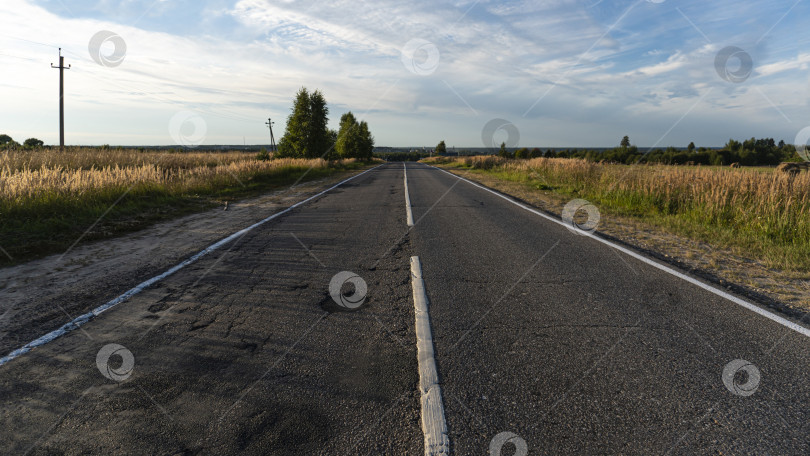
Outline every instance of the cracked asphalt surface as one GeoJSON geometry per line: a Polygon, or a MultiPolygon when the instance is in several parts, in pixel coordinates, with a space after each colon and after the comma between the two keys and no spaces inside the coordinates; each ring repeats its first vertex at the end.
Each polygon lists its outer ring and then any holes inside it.
{"type": "Polygon", "coordinates": [[[402,221],[404,199],[401,168],[386,168],[367,173],[315,201],[262,226],[96,318],[85,326],[0,368],[0,447],[3,453],[58,454],[355,454],[418,453],[422,447],[418,402],[418,378],[407,244],[402,221]],[[354,312],[339,311],[327,292],[331,277],[344,269],[359,274],[369,286],[365,306],[354,312]],[[122,345],[134,355],[133,375],[120,383],[105,378],[96,366],[96,353],[109,342],[122,345]]]}
{"type": "Polygon", "coordinates": [[[419,222],[411,237],[414,251],[419,252],[431,307],[434,341],[450,435],[455,454],[483,454],[493,438],[502,431],[517,434],[525,441],[530,454],[810,454],[810,377],[806,368],[810,359],[810,339],[673,276],[620,253],[592,239],[541,218],[435,168],[410,164],[408,173],[414,216],[419,222]],[[734,395],[723,385],[723,366],[735,359],[744,359],[758,367],[762,377],[754,395],[746,397],[734,395]]]}
{"type": "Polygon", "coordinates": [[[435,168],[413,163],[406,165],[416,227],[406,229],[402,164],[384,165],[267,224],[171,276],[71,333],[0,367],[0,449],[11,454],[419,454],[423,452],[409,256],[420,256],[429,301],[435,348],[452,451],[458,455],[487,454],[494,436],[509,431],[524,440],[530,454],[810,454],[810,341],[803,336],[677,278],[541,218],[435,168]],[[340,271],[353,271],[368,283],[367,302],[355,312],[340,311],[328,294],[329,280],[340,271]],[[97,352],[112,342],[132,352],[135,366],[130,377],[120,382],[106,378],[96,366],[97,352]],[[754,395],[733,394],[723,383],[723,367],[739,358],[756,365],[761,378],[737,377],[741,384],[757,382],[754,395]]]}

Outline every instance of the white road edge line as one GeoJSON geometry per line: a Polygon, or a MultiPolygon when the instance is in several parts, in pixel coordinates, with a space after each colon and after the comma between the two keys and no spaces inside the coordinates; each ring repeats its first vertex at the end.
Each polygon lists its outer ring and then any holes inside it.
{"type": "Polygon", "coordinates": [[[420,378],[422,429],[424,434],[424,448],[426,456],[448,455],[450,446],[437,370],[434,355],[434,351],[428,307],[428,301],[423,281],[421,264],[418,256],[412,256],[410,259],[413,296],[415,308],[415,325],[417,341],[419,374],[420,378]]]}
{"type": "MultiPolygon", "coordinates": [[[[647,264],[681,279],[728,300],[805,336],[810,338],[810,329],[760,307],[754,304],[739,298],[711,285],[702,282],[665,265],[657,262],[633,251],[595,235],[590,235],[589,237],[647,264]]],[[[495,195],[509,202],[559,225],[569,227],[564,222],[523,204],[493,190],[440,168],[427,165],[495,195]]]]}
{"type": "Polygon", "coordinates": [[[148,287],[171,275],[189,265],[194,263],[204,256],[218,249],[254,229],[300,206],[305,204],[358,177],[382,166],[378,165],[344,180],[329,188],[317,194],[297,203],[258,222],[224,238],[164,272],[143,282],[108,302],[78,317],[58,328],[13,351],[4,357],[0,359],[1,366],[39,346],[46,344],[80,327],[104,312],[136,295],[148,287]]]}
{"type": "Polygon", "coordinates": [[[414,221],[409,193],[408,185],[407,172],[407,167],[405,162],[403,162],[404,179],[404,183],[406,206],[406,212],[407,226],[412,227],[414,226],[414,221]]]}

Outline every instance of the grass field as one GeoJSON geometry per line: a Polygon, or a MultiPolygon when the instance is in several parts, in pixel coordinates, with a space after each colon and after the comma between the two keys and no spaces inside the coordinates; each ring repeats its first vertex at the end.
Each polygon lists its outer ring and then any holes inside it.
{"type": "Polygon", "coordinates": [[[459,159],[433,158],[425,161],[445,164],[491,175],[501,179],[521,183],[535,191],[553,192],[572,198],[584,198],[597,206],[603,215],[628,216],[666,228],[674,232],[755,258],[769,267],[787,271],[806,272],[810,269],[810,173],[804,172],[792,178],[769,168],[731,168],[657,165],[624,165],[602,164],[573,159],[540,158],[528,160],[514,160],[491,157],[463,157],[459,159]]]}
{"type": "Polygon", "coordinates": [[[0,264],[9,264],[35,257],[63,251],[78,239],[91,240],[141,228],[157,221],[213,207],[224,201],[254,195],[264,191],[293,183],[303,176],[308,180],[323,177],[339,171],[360,168],[364,164],[353,160],[336,161],[293,159],[257,160],[254,153],[236,152],[145,152],[124,149],[68,148],[63,154],[56,150],[0,151],[0,248],[0,264]]]}

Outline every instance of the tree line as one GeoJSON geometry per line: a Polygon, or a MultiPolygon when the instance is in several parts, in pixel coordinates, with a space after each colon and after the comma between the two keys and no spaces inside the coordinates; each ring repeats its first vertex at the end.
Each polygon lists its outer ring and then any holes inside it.
{"type": "Polygon", "coordinates": [[[339,131],[328,129],[328,118],[329,110],[324,95],[318,90],[310,92],[303,86],[296,95],[291,113],[288,117],[285,132],[278,145],[277,157],[310,158],[336,159],[343,158],[357,158],[363,160],[371,160],[374,147],[374,139],[370,132],[366,121],[359,121],[350,110],[340,117],[339,131]]]}
{"type": "Polygon", "coordinates": [[[641,163],[652,163],[676,165],[703,165],[724,166],[737,163],[743,166],[773,166],[783,162],[801,161],[794,145],[786,143],[782,140],[777,143],[773,138],[751,138],[742,142],[730,139],[724,147],[712,149],[704,147],[697,148],[692,141],[685,150],[673,147],[659,148],[644,152],[636,146],[630,144],[629,136],[624,136],[618,147],[605,150],[579,149],[542,150],[537,148],[521,148],[511,151],[506,148],[505,143],[501,145],[498,155],[508,158],[525,159],[542,157],[553,158],[577,158],[597,162],[603,161],[626,164],[641,163]]]}
{"type": "Polygon", "coordinates": [[[32,149],[36,148],[43,147],[44,143],[43,141],[36,138],[29,138],[25,140],[22,146],[18,142],[14,141],[12,137],[6,134],[0,134],[0,149],[7,148],[17,149],[22,147],[27,149],[32,149]]]}

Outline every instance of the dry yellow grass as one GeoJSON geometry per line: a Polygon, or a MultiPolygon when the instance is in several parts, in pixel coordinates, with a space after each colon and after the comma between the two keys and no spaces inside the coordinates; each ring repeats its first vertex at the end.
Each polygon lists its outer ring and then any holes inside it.
{"type": "MultiPolygon", "coordinates": [[[[150,222],[211,206],[221,199],[232,199],[293,182],[302,177],[313,178],[323,176],[340,169],[355,169],[363,164],[352,159],[331,162],[320,159],[291,159],[257,160],[255,153],[235,152],[169,152],[87,148],[70,148],[63,152],[53,149],[0,151],[0,246],[18,259],[60,250],[98,220],[113,225],[103,233],[135,229],[150,222]]],[[[0,257],[0,263],[12,259],[0,257]]]]}
{"type": "MultiPolygon", "coordinates": [[[[112,188],[130,187],[134,185],[147,184],[167,188],[175,192],[194,189],[218,179],[229,180],[238,185],[245,179],[286,170],[302,168],[324,169],[330,163],[320,159],[280,159],[265,161],[255,160],[255,154],[240,152],[192,153],[140,152],[136,150],[106,150],[83,148],[79,149],[69,149],[63,154],[55,150],[11,151],[0,153],[0,200],[22,202],[27,199],[35,199],[47,195],[54,197],[75,196],[112,188]]],[[[352,159],[337,163],[343,165],[353,163],[352,159]]]]}
{"type": "Polygon", "coordinates": [[[771,266],[793,270],[810,268],[810,173],[804,172],[793,177],[761,168],[729,168],[656,165],[623,165],[603,164],[575,159],[539,158],[528,160],[514,160],[490,156],[486,157],[463,157],[458,160],[437,159],[432,162],[447,163],[487,172],[508,180],[523,182],[536,188],[585,198],[598,205],[603,212],[642,217],[694,237],[758,254],[771,266]]]}
{"type": "Polygon", "coordinates": [[[308,167],[323,169],[329,165],[325,160],[285,159],[266,161],[248,159],[224,164],[190,166],[187,162],[183,167],[172,167],[160,164],[144,164],[132,166],[110,166],[72,169],[61,166],[51,167],[44,165],[37,169],[24,168],[19,170],[13,170],[7,167],[0,170],[0,200],[20,200],[37,198],[43,195],[60,196],[79,195],[104,189],[127,187],[142,184],[152,184],[176,191],[189,190],[208,184],[217,179],[231,180],[236,185],[243,179],[286,169],[308,167]]]}
{"type": "Polygon", "coordinates": [[[235,151],[217,152],[158,151],[131,149],[119,149],[79,148],[67,148],[64,153],[54,149],[45,148],[30,150],[20,149],[16,150],[12,149],[0,151],[0,169],[9,169],[13,170],[48,168],[82,169],[112,167],[116,166],[127,167],[149,164],[162,166],[168,168],[184,168],[202,166],[212,166],[234,162],[255,159],[255,153],[235,151]]]}

